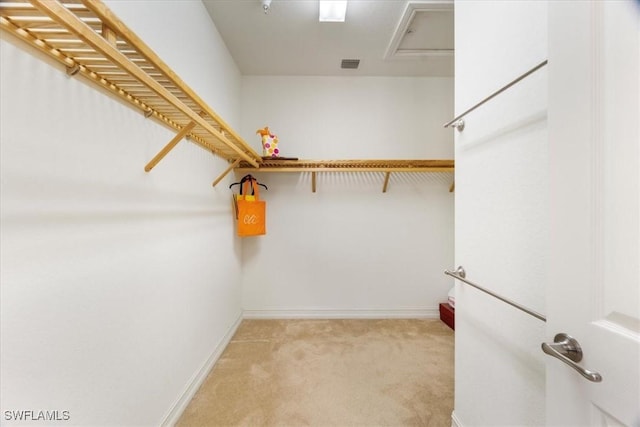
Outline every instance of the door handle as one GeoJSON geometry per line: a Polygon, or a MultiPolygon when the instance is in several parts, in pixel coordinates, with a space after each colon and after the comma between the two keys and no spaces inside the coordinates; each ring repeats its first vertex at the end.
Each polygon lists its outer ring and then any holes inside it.
{"type": "Polygon", "coordinates": [[[583,357],[583,352],[577,340],[565,333],[559,333],[554,338],[554,343],[543,343],[541,345],[543,352],[560,360],[571,367],[588,380],[596,383],[602,381],[602,376],[597,372],[591,371],[582,367],[576,363],[581,361],[583,357]]]}

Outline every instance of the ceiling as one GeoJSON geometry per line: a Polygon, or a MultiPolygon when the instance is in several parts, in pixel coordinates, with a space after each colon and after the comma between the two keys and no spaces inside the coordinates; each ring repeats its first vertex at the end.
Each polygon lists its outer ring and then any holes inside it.
{"type": "Polygon", "coordinates": [[[243,75],[390,76],[453,76],[453,0],[414,1],[410,0],[349,0],[346,19],[344,23],[318,22],[318,0],[272,0],[268,13],[264,13],[261,0],[202,0],[243,75]],[[342,59],[360,59],[359,69],[341,69],[342,59]]]}

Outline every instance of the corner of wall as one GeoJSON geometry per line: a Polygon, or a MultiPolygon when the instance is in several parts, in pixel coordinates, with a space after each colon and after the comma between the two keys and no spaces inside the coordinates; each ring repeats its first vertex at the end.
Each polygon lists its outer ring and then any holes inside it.
{"type": "Polygon", "coordinates": [[[174,426],[178,421],[192,399],[211,371],[233,337],[243,319],[243,315],[240,315],[222,338],[206,361],[198,371],[194,373],[193,377],[188,382],[184,390],[172,406],[164,417],[161,426],[174,426]]]}

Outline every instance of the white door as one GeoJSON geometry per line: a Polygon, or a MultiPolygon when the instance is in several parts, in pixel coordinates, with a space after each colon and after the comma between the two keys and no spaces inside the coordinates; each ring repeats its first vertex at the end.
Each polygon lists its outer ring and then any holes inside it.
{"type": "Polygon", "coordinates": [[[602,375],[602,382],[593,383],[562,362],[552,357],[546,357],[546,400],[548,425],[575,426],[640,426],[640,132],[640,2],[608,0],[549,2],[549,79],[548,124],[551,171],[551,265],[547,293],[546,342],[553,342],[556,333],[568,333],[580,343],[584,358],[578,365],[602,375]]]}

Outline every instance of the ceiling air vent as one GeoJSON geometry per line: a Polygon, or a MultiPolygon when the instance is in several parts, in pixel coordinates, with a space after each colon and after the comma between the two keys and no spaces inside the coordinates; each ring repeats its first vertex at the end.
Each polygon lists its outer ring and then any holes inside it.
{"type": "Polygon", "coordinates": [[[341,68],[344,69],[357,69],[359,66],[360,60],[358,59],[343,59],[341,63],[341,68]]]}

